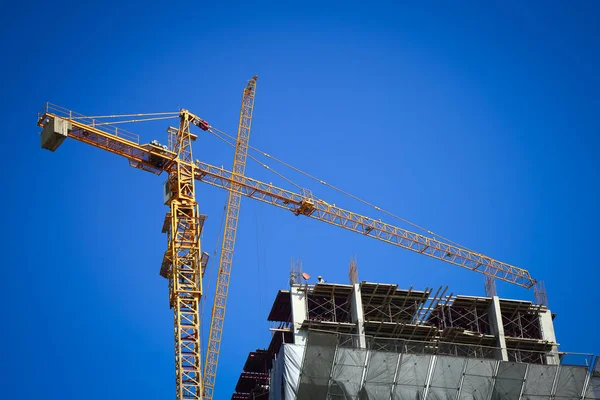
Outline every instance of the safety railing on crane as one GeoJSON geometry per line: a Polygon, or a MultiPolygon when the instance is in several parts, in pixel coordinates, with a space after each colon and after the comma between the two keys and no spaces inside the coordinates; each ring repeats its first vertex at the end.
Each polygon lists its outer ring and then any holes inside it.
{"type": "MultiPolygon", "coordinates": [[[[104,120],[106,118],[111,118],[115,117],[110,115],[104,116],[87,116],[48,102],[42,108],[38,113],[38,123],[40,123],[43,118],[49,114],[59,117],[66,120],[86,125],[104,132],[133,142],[139,145],[140,143],[139,135],[117,126],[104,120]]],[[[132,117],[136,116],[136,114],[128,114],[132,117]]],[[[121,118],[128,115],[122,115],[121,118]]]]}

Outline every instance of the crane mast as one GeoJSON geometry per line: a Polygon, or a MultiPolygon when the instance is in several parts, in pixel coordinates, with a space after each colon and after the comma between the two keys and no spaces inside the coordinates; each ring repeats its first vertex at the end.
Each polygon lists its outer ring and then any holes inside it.
{"type": "Polygon", "coordinates": [[[179,117],[179,127],[169,127],[169,146],[162,146],[155,142],[141,144],[138,136],[123,129],[48,103],[38,115],[38,126],[42,127],[41,142],[43,148],[54,152],[67,137],[127,158],[130,166],[158,175],[165,171],[168,175],[165,185],[165,203],[168,207],[162,231],[167,234],[168,245],[160,269],[160,275],[169,280],[169,305],[174,311],[174,333],[177,399],[212,399],[213,395],[228,291],[241,196],[247,197],[291,211],[296,217],[301,215],[336,226],[421,254],[526,288],[531,288],[536,282],[528,271],[456,245],[444,242],[436,238],[415,233],[338,207],[316,198],[306,189],[299,194],[244,176],[254,101],[256,82],[256,76],[248,82],[243,94],[233,172],[193,159],[192,142],[198,137],[189,129],[194,126],[211,131],[212,127],[203,119],[186,110],[174,114],[179,117]],[[202,295],[202,278],[205,261],[201,251],[200,236],[205,217],[199,213],[195,195],[195,181],[206,183],[229,191],[226,220],[206,360],[203,372],[201,363],[200,320],[199,306],[202,295]]]}
{"type": "Polygon", "coordinates": [[[200,399],[202,394],[202,383],[199,305],[202,291],[200,236],[203,220],[199,213],[195,195],[195,166],[192,156],[192,142],[196,137],[190,133],[190,125],[195,119],[187,110],[182,110],[178,129],[170,131],[169,150],[176,154],[175,164],[169,171],[165,189],[170,210],[166,215],[164,225],[168,240],[168,247],[161,266],[162,275],[167,277],[169,284],[169,303],[174,312],[174,335],[176,378],[176,399],[200,399]]]}
{"type": "Polygon", "coordinates": [[[235,182],[242,181],[245,171],[251,127],[257,76],[254,76],[248,83],[243,92],[238,128],[238,135],[235,150],[232,179],[229,189],[224,230],[220,255],[220,261],[217,278],[212,313],[209,338],[204,369],[204,398],[209,400],[213,398],[225,315],[236,236],[240,208],[242,187],[235,182]]]}

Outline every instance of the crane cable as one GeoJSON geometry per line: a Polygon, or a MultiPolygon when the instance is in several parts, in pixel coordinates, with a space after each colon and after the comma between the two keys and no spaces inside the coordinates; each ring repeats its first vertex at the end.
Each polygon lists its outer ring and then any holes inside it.
{"type": "Polygon", "coordinates": [[[92,127],[109,125],[110,126],[118,124],[132,123],[136,123],[150,121],[155,121],[175,118],[179,118],[179,112],[158,112],[156,113],[119,114],[111,115],[89,116],[81,115],[69,116],[69,120],[92,120],[91,125],[92,127]],[[107,122],[102,119],[122,118],[126,117],[143,117],[143,119],[135,119],[107,122]]]}
{"type": "MultiPolygon", "coordinates": [[[[477,253],[460,244],[421,226],[383,209],[344,190],[328,183],[323,180],[316,177],[257,148],[248,144],[248,148],[253,150],[268,158],[325,186],[389,216],[403,222],[432,236],[435,241],[439,238],[464,249],[477,253]]],[[[84,118],[111,118],[135,116],[143,116],[170,115],[168,116],[138,120],[116,121],[111,123],[101,123],[95,125],[111,125],[119,123],[129,123],[168,119],[178,117],[174,112],[166,112],[164,113],[136,114],[129,114],[92,117],[81,117],[84,118]]],[[[237,139],[231,135],[211,126],[208,130],[213,135],[234,148],[237,139]],[[228,141],[219,135],[222,135],[234,141],[234,144],[228,141]]],[[[304,188],[270,167],[251,155],[247,154],[249,158],[256,162],[264,168],[270,171],[292,185],[301,190],[304,188]]]]}
{"type": "MultiPolygon", "coordinates": [[[[259,299],[259,309],[262,310],[262,302],[263,298],[262,297],[263,289],[261,284],[262,278],[261,270],[260,265],[260,250],[259,245],[260,241],[259,236],[259,221],[258,214],[255,209],[255,216],[256,224],[255,223],[256,230],[256,244],[257,266],[257,284],[259,299]]],[[[259,333],[262,332],[262,328],[257,323],[257,326],[259,333]]]]}
{"type": "Polygon", "coordinates": [[[106,115],[100,116],[74,116],[69,119],[90,119],[111,118],[135,117],[160,116],[159,115],[165,116],[163,115],[179,116],[180,112],[157,112],[159,113],[127,114],[106,115]]]}
{"type": "Polygon", "coordinates": [[[118,124],[131,123],[136,123],[150,121],[164,120],[168,119],[179,118],[178,116],[168,116],[164,117],[158,117],[141,119],[137,119],[118,121],[107,122],[93,123],[92,125],[93,127],[105,125],[109,125],[110,126],[118,124]]]}
{"type": "MultiPolygon", "coordinates": [[[[276,171],[253,156],[248,154],[247,157],[253,160],[259,164],[266,169],[270,171],[286,181],[300,190],[303,189],[302,187],[280,173],[276,171]]],[[[216,137],[235,149],[235,144],[228,141],[220,136],[219,137],[219,133],[224,135],[235,140],[233,137],[225,133],[214,128],[211,128],[207,130],[216,137]],[[218,133],[214,131],[220,132],[218,133]]],[[[249,148],[253,148],[250,145],[249,148]]]]}
{"type": "MultiPolygon", "coordinates": [[[[439,238],[464,249],[476,253],[478,253],[469,249],[465,246],[451,240],[441,235],[435,233],[423,227],[385,210],[371,203],[326,182],[281,160],[280,160],[261,150],[252,146],[248,145],[249,148],[276,162],[277,162],[319,183],[370,207],[391,217],[401,221],[430,235],[436,240],[439,238]]],[[[209,130],[210,133],[222,140],[231,146],[235,148],[235,145],[218,136],[219,133],[237,142],[236,138],[216,128],[212,127],[209,130]]],[[[262,166],[278,175],[298,188],[304,189],[265,164],[250,155],[247,156],[252,159],[262,165],[262,166]]]]}

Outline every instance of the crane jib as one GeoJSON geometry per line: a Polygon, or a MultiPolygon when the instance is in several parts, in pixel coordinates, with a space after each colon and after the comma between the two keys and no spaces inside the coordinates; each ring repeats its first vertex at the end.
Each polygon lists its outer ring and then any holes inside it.
{"type": "MultiPolygon", "coordinates": [[[[412,232],[329,204],[321,200],[317,200],[246,177],[234,181],[242,195],[292,211],[297,215],[303,215],[401,247],[480,273],[527,288],[532,287],[536,282],[526,270],[495,260],[489,257],[412,232]]],[[[226,189],[230,188],[234,182],[232,172],[196,160],[196,179],[209,184],[226,189]]]]}

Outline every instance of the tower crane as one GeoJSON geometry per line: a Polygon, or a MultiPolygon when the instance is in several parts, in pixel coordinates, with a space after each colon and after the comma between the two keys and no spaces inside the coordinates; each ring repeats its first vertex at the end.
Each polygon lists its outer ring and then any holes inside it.
{"type": "Polygon", "coordinates": [[[167,247],[160,269],[160,275],[168,279],[170,307],[174,310],[174,332],[177,399],[212,399],[223,326],[240,201],[242,196],[291,211],[295,215],[308,217],[501,280],[530,289],[536,282],[528,271],[446,241],[416,233],[336,206],[315,197],[307,190],[297,193],[244,176],[256,86],[255,76],[244,90],[233,172],[192,158],[192,142],[198,138],[190,129],[194,126],[205,131],[212,131],[213,127],[205,120],[185,109],[175,113],[131,114],[117,116],[137,118],[109,123],[103,121],[114,116],[86,116],[49,103],[39,112],[37,123],[42,129],[41,147],[54,152],[67,137],[126,158],[132,167],[158,175],[165,172],[168,176],[164,186],[164,199],[169,208],[163,224],[163,232],[167,234],[167,247]],[[205,366],[202,372],[201,356],[199,304],[203,293],[202,280],[208,255],[201,252],[200,237],[205,218],[199,211],[195,196],[195,181],[208,184],[229,191],[227,210],[227,222],[224,234],[205,366]],[[117,126],[118,122],[134,122],[175,118],[179,118],[179,127],[168,127],[168,145],[162,145],[156,141],[141,144],[138,136],[117,126]]]}

